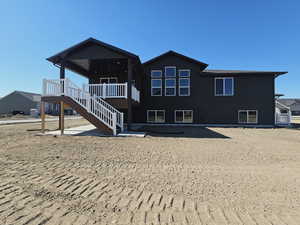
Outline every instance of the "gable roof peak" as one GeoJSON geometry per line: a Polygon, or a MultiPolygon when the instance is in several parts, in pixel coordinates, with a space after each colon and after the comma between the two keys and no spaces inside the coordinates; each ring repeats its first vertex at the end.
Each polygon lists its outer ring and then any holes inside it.
{"type": "Polygon", "coordinates": [[[145,65],[150,64],[161,59],[161,58],[165,57],[169,55],[173,55],[177,57],[179,57],[187,61],[198,64],[204,69],[209,65],[205,63],[204,63],[193,58],[191,58],[175,51],[174,50],[170,50],[166,52],[145,62],[142,64],[145,65]]]}

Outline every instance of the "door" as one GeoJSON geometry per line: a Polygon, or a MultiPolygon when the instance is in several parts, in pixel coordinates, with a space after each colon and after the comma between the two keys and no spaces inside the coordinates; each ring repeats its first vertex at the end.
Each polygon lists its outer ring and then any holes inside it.
{"type": "Polygon", "coordinates": [[[117,77],[106,77],[104,78],[100,78],[100,84],[108,84],[106,85],[105,86],[104,92],[105,90],[105,96],[108,97],[117,97],[117,80],[118,81],[117,77]],[[115,83],[116,85],[114,85],[115,83]]]}

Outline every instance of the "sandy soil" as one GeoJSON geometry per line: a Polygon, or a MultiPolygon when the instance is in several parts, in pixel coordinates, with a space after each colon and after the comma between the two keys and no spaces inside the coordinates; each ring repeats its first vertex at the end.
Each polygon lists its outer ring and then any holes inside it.
{"type": "MultiPolygon", "coordinates": [[[[172,133],[172,128],[167,135],[156,132],[145,138],[133,138],[65,136],[63,137],[37,136],[39,124],[16,125],[0,126],[0,224],[28,224],[201,224],[230,225],[242,224],[249,225],[300,224],[300,130],[292,129],[191,128],[180,128],[184,133],[172,133]]],[[[67,127],[87,124],[82,120],[65,121],[67,127]]],[[[48,127],[54,130],[57,126],[57,122],[49,122],[48,127]]]]}

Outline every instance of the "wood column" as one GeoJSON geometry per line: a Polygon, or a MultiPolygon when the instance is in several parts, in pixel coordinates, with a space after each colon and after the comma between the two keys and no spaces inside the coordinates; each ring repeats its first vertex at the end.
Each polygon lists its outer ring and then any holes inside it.
{"type": "MultiPolygon", "coordinates": [[[[64,64],[63,60],[60,67],[60,79],[65,79],[65,66],[62,64],[64,64]]],[[[62,128],[62,121],[61,114],[62,116],[61,107],[61,103],[60,103],[59,118],[59,130],[63,129],[62,128]]],[[[65,88],[63,87],[62,87],[63,89],[65,88]]]]}
{"type": "Polygon", "coordinates": [[[61,135],[65,134],[64,133],[64,103],[62,100],[60,103],[60,125],[61,135]]]}
{"type": "Polygon", "coordinates": [[[127,97],[128,106],[127,117],[127,127],[128,131],[131,130],[132,116],[132,83],[133,69],[132,60],[130,59],[128,59],[128,74],[127,97]]]}
{"type": "Polygon", "coordinates": [[[66,66],[62,65],[60,67],[60,79],[65,79],[65,67],[66,66]]]}
{"type": "Polygon", "coordinates": [[[45,102],[42,101],[40,107],[41,121],[41,132],[44,133],[45,133],[45,102]]]}

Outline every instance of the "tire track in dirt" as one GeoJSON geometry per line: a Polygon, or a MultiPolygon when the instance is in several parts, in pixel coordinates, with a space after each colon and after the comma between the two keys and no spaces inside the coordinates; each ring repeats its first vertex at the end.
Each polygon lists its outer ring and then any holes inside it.
{"type": "Polygon", "coordinates": [[[69,163],[60,163],[46,162],[39,164],[30,164],[26,162],[4,161],[0,161],[1,176],[0,193],[0,217],[5,221],[4,224],[86,224],[97,221],[101,224],[113,222],[117,224],[192,224],[215,225],[221,224],[228,225],[278,225],[282,224],[287,225],[300,225],[299,215],[292,215],[286,214],[282,215],[247,212],[241,212],[228,208],[215,207],[178,196],[174,196],[150,192],[142,188],[138,189],[133,189],[105,180],[100,180],[77,176],[60,168],[66,168],[69,163]],[[76,210],[65,208],[63,204],[56,200],[61,198],[67,201],[75,201],[79,200],[82,208],[87,204],[91,204],[89,210],[105,210],[109,215],[105,218],[94,218],[98,215],[84,215],[76,212],[76,210]],[[48,170],[50,165],[55,168],[48,170]]]}

